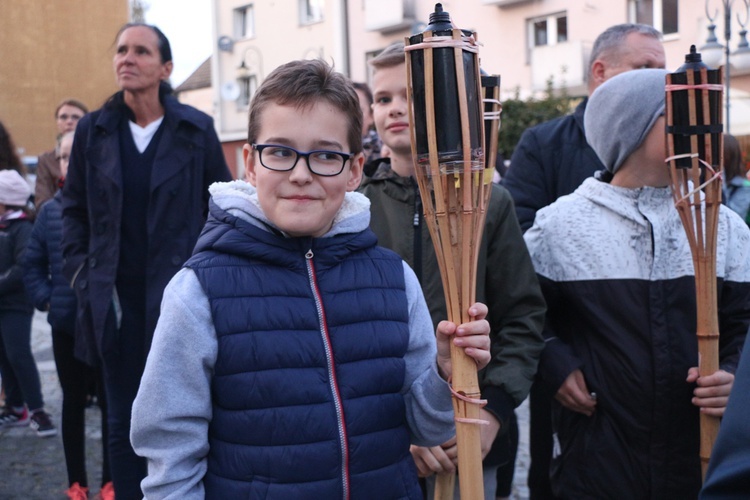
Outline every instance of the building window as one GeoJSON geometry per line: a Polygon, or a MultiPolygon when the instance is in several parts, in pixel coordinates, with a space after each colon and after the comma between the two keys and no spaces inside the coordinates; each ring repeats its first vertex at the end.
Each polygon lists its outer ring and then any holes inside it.
{"type": "Polygon", "coordinates": [[[528,32],[527,55],[527,63],[529,63],[531,58],[531,52],[533,48],[566,42],[568,38],[567,16],[565,12],[556,14],[529,19],[527,25],[528,32]]]}
{"type": "Polygon", "coordinates": [[[628,17],[630,22],[645,24],[652,26],[660,31],[665,35],[674,34],[678,32],[678,0],[629,0],[628,5],[628,17]]]}
{"type": "Polygon", "coordinates": [[[257,75],[252,74],[245,77],[241,77],[238,81],[240,88],[240,95],[237,101],[238,105],[238,109],[243,110],[247,109],[252,98],[257,89],[258,84],[257,75]]]}
{"type": "Polygon", "coordinates": [[[568,37],[567,20],[567,15],[564,13],[542,17],[529,20],[530,35],[531,33],[530,47],[534,47],[548,45],[553,45],[567,41],[568,37]]]}
{"type": "Polygon", "coordinates": [[[254,7],[253,5],[247,5],[233,10],[234,24],[234,33],[236,39],[240,39],[251,38],[255,36],[254,7]]]}
{"type": "Polygon", "coordinates": [[[305,25],[323,21],[324,0],[299,0],[300,24],[305,25]]]}

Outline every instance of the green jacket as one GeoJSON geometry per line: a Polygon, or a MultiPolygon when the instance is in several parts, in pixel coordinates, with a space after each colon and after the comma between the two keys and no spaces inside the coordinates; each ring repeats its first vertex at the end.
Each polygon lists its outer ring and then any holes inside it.
{"type": "MultiPolygon", "coordinates": [[[[492,412],[500,421],[504,431],[511,413],[527,396],[536,372],[540,354],[543,348],[542,330],[546,308],[539,284],[519,227],[511,197],[503,187],[493,185],[478,262],[477,287],[476,299],[489,307],[488,320],[491,326],[492,360],[479,376],[483,397],[488,400],[487,410],[492,412]]],[[[427,226],[423,219],[422,207],[416,182],[413,178],[400,177],[392,171],[388,161],[382,161],[372,176],[365,177],[359,190],[371,200],[371,228],[377,236],[379,244],[396,252],[414,269],[420,281],[435,326],[447,317],[443,287],[436,257],[427,226]]]]}

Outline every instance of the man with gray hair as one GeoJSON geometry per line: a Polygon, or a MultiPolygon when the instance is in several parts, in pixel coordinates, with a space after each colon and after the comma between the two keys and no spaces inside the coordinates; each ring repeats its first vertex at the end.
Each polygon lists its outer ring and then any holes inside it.
{"type": "MultiPolygon", "coordinates": [[[[586,140],[583,119],[588,100],[586,97],[576,108],[572,114],[546,122],[526,130],[515,148],[508,171],[502,182],[513,197],[520,226],[525,232],[533,224],[537,210],[549,205],[559,197],[571,193],[587,178],[605,169],[586,140]]],[[[626,71],[642,68],[665,68],[665,56],[661,41],[661,33],[650,26],[641,24],[618,24],[607,29],[597,37],[591,52],[587,78],[589,95],[609,78],[626,71]]],[[[551,428],[548,416],[551,396],[536,382],[530,394],[531,427],[530,442],[531,461],[528,483],[532,500],[555,498],[549,488],[549,463],[552,450],[551,428]]]]}
{"type": "MultiPolygon", "coordinates": [[[[514,199],[519,223],[524,231],[531,227],[537,210],[552,203],[559,197],[572,192],[586,178],[604,168],[585,140],[583,117],[588,99],[584,99],[570,115],[549,121],[528,129],[523,134],[513,153],[509,170],[501,182],[510,192],[514,199]]],[[[597,37],[591,53],[587,78],[589,95],[606,80],[622,72],[642,68],[665,68],[665,56],[661,41],[661,33],[650,26],[639,24],[619,24],[609,28],[597,37]]]]}

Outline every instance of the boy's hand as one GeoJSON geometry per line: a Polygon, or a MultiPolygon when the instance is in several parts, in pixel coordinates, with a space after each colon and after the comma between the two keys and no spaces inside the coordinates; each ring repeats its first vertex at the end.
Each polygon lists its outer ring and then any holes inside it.
{"type": "Polygon", "coordinates": [[[698,387],[694,390],[694,398],[692,398],[692,403],[700,408],[700,412],[709,415],[719,417],[723,416],[734,380],[734,375],[723,370],[719,370],[708,376],[700,376],[699,371],[697,367],[691,367],[688,372],[687,382],[690,383],[696,382],[698,387]]]}
{"type": "Polygon", "coordinates": [[[464,353],[476,361],[478,370],[485,367],[489,363],[491,356],[489,351],[490,343],[489,335],[490,329],[489,323],[485,320],[488,310],[487,306],[481,303],[476,303],[469,308],[468,313],[475,320],[456,326],[453,322],[442,321],[438,324],[436,336],[437,340],[437,356],[438,370],[442,378],[448,380],[452,372],[450,352],[450,345],[451,337],[455,346],[464,348],[464,353]]]}
{"type": "Polygon", "coordinates": [[[418,477],[428,477],[434,474],[447,473],[452,473],[456,470],[457,464],[457,453],[456,436],[439,446],[431,447],[424,447],[413,445],[410,446],[410,451],[418,471],[418,477]]]}
{"type": "Polygon", "coordinates": [[[596,399],[588,390],[582,371],[580,369],[576,369],[569,375],[560,387],[555,395],[555,399],[568,409],[585,415],[589,417],[593,415],[596,407],[596,399]]]}
{"type": "MultiPolygon", "coordinates": [[[[457,441],[455,436],[448,441],[439,446],[430,448],[411,445],[410,451],[417,467],[419,477],[427,477],[434,474],[453,473],[458,465],[457,441]]],[[[500,428],[500,423],[494,415],[481,408],[479,418],[488,422],[488,425],[481,425],[481,442],[482,460],[489,452],[500,428]]]]}

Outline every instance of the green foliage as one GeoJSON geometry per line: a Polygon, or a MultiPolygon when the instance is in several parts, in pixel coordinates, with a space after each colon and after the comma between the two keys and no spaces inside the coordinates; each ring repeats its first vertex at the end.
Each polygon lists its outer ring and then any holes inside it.
{"type": "Polygon", "coordinates": [[[524,101],[519,98],[519,89],[516,89],[514,98],[503,101],[502,105],[501,124],[499,134],[498,151],[507,160],[511,158],[514,149],[524,131],[528,128],[538,124],[569,113],[577,102],[577,100],[568,96],[565,88],[556,94],[553,88],[553,79],[551,76],[547,81],[545,92],[542,98],[531,98],[524,101]]]}

